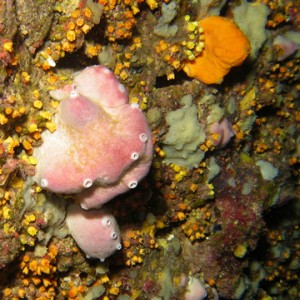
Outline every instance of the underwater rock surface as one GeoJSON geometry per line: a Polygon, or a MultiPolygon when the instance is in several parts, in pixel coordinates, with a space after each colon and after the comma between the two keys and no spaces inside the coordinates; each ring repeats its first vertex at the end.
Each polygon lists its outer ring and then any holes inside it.
{"type": "MultiPolygon", "coordinates": [[[[300,113],[299,102],[299,7],[296,1],[192,1],[164,0],[33,1],[0,1],[0,237],[1,299],[189,299],[193,297],[212,299],[300,299],[299,268],[300,189],[299,184],[300,143],[299,132],[300,113]],[[222,16],[242,32],[251,47],[249,56],[236,67],[225,68],[227,73],[219,84],[207,84],[187,75],[183,70],[186,63],[193,63],[205,53],[213,57],[219,45],[208,47],[205,42],[220,40],[200,22],[211,16],[222,16]],[[103,205],[103,210],[118,222],[118,227],[103,227],[101,222],[89,223],[88,244],[84,237],[84,219],[73,227],[66,217],[75,206],[81,212],[80,203],[87,208],[103,205]],[[62,147],[47,137],[62,135],[62,128],[74,137],[81,150],[66,164],[64,159],[68,144],[62,147]],[[116,78],[114,91],[109,83],[100,84],[92,66],[100,65],[109,78],[116,78]],[[100,187],[95,196],[106,200],[99,203],[84,201],[87,192],[100,187]],[[80,172],[92,161],[96,161],[101,170],[91,167],[87,175],[80,172]],[[123,139],[128,129],[138,140],[123,139]],[[103,165],[111,177],[99,176],[103,165]],[[127,187],[132,180],[140,182],[133,190],[127,187]],[[98,98],[106,98],[106,103],[99,105],[98,98]],[[146,133],[147,139],[139,140],[140,133],[146,133]],[[76,178],[71,185],[69,180],[72,173],[76,178]],[[122,143],[114,149],[116,139],[122,143]],[[38,154],[43,147],[49,150],[38,154]],[[126,109],[120,109],[126,101],[126,109]]],[[[207,68],[210,77],[215,78],[215,68],[207,68]]],[[[92,210],[84,210],[87,219],[92,210]]]]}

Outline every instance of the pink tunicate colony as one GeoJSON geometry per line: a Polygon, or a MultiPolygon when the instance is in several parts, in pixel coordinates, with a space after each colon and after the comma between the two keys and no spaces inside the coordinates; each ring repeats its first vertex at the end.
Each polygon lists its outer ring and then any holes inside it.
{"type": "Polygon", "coordinates": [[[121,249],[120,236],[120,231],[117,223],[113,215],[103,209],[99,210],[84,210],[78,205],[69,205],[66,221],[72,236],[78,245],[85,253],[89,257],[98,258],[102,261],[116,251],[121,249]]]}
{"type": "Polygon", "coordinates": [[[95,257],[103,260],[116,250],[121,248],[119,231],[118,226],[113,216],[104,210],[99,208],[105,203],[118,195],[136,187],[139,181],[148,173],[152,159],[153,150],[151,132],[143,113],[136,104],[130,105],[127,92],[123,85],[119,83],[113,73],[105,67],[100,65],[87,68],[75,76],[73,83],[50,93],[53,98],[61,101],[55,119],[57,130],[53,133],[48,132],[43,134],[43,144],[35,150],[34,154],[38,161],[36,170],[35,181],[45,189],[57,193],[74,194],[80,206],[72,205],[68,208],[66,221],[71,234],[81,249],[90,257],[95,257]]]}
{"type": "Polygon", "coordinates": [[[209,132],[212,138],[211,139],[214,145],[214,146],[222,148],[223,147],[227,145],[230,140],[235,134],[227,118],[223,118],[220,122],[213,123],[210,127],[209,132]]]}
{"type": "Polygon", "coordinates": [[[187,287],[187,291],[186,291],[184,296],[184,300],[202,300],[206,298],[207,294],[204,284],[197,278],[195,277],[190,277],[189,280],[187,287]]]}
{"type": "Polygon", "coordinates": [[[278,61],[282,61],[284,60],[295,53],[299,48],[300,41],[298,44],[297,44],[291,40],[283,36],[279,35],[273,40],[273,46],[277,48],[277,59],[278,61]]]}
{"type": "Polygon", "coordinates": [[[144,115],[137,105],[129,105],[126,90],[116,79],[112,72],[102,66],[94,66],[85,69],[75,77],[73,84],[57,91],[52,92],[52,96],[62,100],[59,106],[56,119],[57,129],[54,133],[45,135],[43,145],[35,151],[35,155],[38,160],[36,180],[43,188],[58,193],[78,193],[77,197],[81,202],[82,207],[86,209],[97,208],[117,195],[135,187],[140,180],[147,174],[151,163],[152,155],[152,148],[151,133],[144,115]]]}

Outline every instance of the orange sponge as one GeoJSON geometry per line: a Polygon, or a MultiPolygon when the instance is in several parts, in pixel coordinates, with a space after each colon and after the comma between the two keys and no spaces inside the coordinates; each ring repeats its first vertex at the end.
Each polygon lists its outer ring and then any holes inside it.
{"type": "Polygon", "coordinates": [[[242,64],[249,54],[251,49],[250,44],[247,38],[235,24],[231,20],[218,16],[211,16],[198,21],[199,27],[203,28],[205,40],[205,45],[203,50],[200,55],[196,57],[193,61],[185,61],[183,69],[187,74],[188,76],[196,78],[206,84],[220,84],[222,81],[224,76],[229,72],[232,67],[242,64]]]}

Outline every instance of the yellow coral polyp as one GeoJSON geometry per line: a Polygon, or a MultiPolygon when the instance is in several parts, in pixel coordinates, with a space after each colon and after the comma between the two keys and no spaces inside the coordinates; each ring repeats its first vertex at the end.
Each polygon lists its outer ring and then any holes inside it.
{"type": "Polygon", "coordinates": [[[50,286],[51,284],[52,286],[52,283],[49,279],[45,278],[43,278],[43,285],[46,287],[50,286]]]}
{"type": "Polygon", "coordinates": [[[197,27],[198,29],[198,23],[196,22],[189,22],[187,25],[187,30],[190,32],[194,32],[197,27]]]}
{"type": "Polygon", "coordinates": [[[12,215],[12,213],[11,209],[5,206],[2,208],[3,218],[6,219],[11,219],[12,215]]]}
{"type": "Polygon", "coordinates": [[[50,274],[51,271],[50,262],[48,259],[44,258],[40,261],[40,267],[39,265],[41,272],[42,272],[46,274],[50,274]]]}
{"type": "Polygon", "coordinates": [[[28,83],[30,80],[30,75],[26,72],[22,72],[21,74],[23,79],[25,83],[28,83]]]}
{"type": "Polygon", "coordinates": [[[235,24],[231,20],[218,16],[211,16],[197,22],[199,27],[203,28],[205,41],[205,46],[201,53],[192,61],[185,61],[183,69],[187,74],[189,76],[197,79],[207,84],[220,84],[222,81],[224,76],[229,72],[231,68],[242,64],[249,54],[251,49],[250,44],[247,38],[235,24]]]}
{"type": "Polygon", "coordinates": [[[26,112],[26,108],[25,107],[21,107],[18,109],[13,110],[12,114],[12,118],[16,118],[22,115],[26,112]]]}
{"type": "Polygon", "coordinates": [[[195,48],[195,43],[191,41],[189,41],[188,43],[187,41],[186,47],[191,50],[195,48]]]}
{"type": "Polygon", "coordinates": [[[36,99],[39,99],[40,97],[40,92],[38,90],[34,90],[32,93],[36,99]]]}
{"type": "Polygon", "coordinates": [[[44,106],[43,105],[42,101],[38,100],[37,100],[33,102],[33,107],[39,109],[40,109],[44,106]]]}
{"type": "Polygon", "coordinates": [[[179,221],[182,221],[186,219],[186,217],[185,213],[181,212],[178,212],[176,215],[179,221]]]}
{"type": "Polygon", "coordinates": [[[174,176],[174,180],[177,182],[181,182],[183,180],[183,176],[179,173],[174,176]]]}
{"type": "Polygon", "coordinates": [[[86,55],[91,58],[92,57],[97,56],[101,49],[101,46],[99,45],[88,45],[85,50],[86,55]]]}
{"type": "Polygon", "coordinates": [[[51,119],[51,113],[47,111],[42,111],[38,114],[43,118],[49,120],[51,119]]]}
{"type": "Polygon", "coordinates": [[[109,277],[107,275],[103,275],[100,280],[101,283],[106,283],[110,281],[109,277]]]}
{"type": "Polygon", "coordinates": [[[13,111],[14,110],[10,107],[6,107],[8,108],[5,108],[5,114],[10,115],[13,111]]]}
{"type": "Polygon", "coordinates": [[[22,143],[23,146],[25,150],[29,150],[32,149],[32,145],[31,144],[28,140],[24,140],[22,143]]]}
{"type": "Polygon", "coordinates": [[[158,7],[158,4],[156,0],[146,0],[146,2],[150,8],[152,10],[153,10],[158,7]]]}
{"type": "Polygon", "coordinates": [[[33,123],[30,123],[27,127],[28,131],[31,133],[35,132],[35,130],[36,132],[38,128],[37,124],[33,123]]]}
{"type": "Polygon", "coordinates": [[[39,285],[41,283],[41,279],[38,277],[32,277],[31,279],[34,284],[35,285],[39,285]]]}
{"type": "Polygon", "coordinates": [[[67,33],[67,37],[68,41],[72,42],[75,41],[76,37],[76,34],[74,30],[69,30],[67,33]]]}
{"type": "Polygon", "coordinates": [[[38,230],[33,226],[29,226],[27,230],[28,234],[32,235],[30,236],[35,236],[37,234],[38,230]]]}
{"type": "Polygon", "coordinates": [[[3,45],[3,49],[7,51],[8,52],[12,52],[13,50],[13,42],[9,41],[5,42],[3,45]]]}
{"type": "Polygon", "coordinates": [[[134,15],[135,15],[140,12],[140,9],[136,6],[132,5],[131,8],[132,11],[134,15]]]}
{"type": "Polygon", "coordinates": [[[76,25],[80,27],[84,25],[84,19],[82,18],[78,18],[76,21],[76,25]]]}
{"type": "Polygon", "coordinates": [[[35,159],[33,156],[28,156],[25,154],[24,153],[21,157],[21,159],[27,162],[29,164],[34,165],[38,164],[37,163],[36,157],[35,159]]]}
{"type": "Polygon", "coordinates": [[[26,294],[26,290],[24,289],[19,289],[18,292],[18,297],[21,298],[25,298],[26,294]]]}
{"type": "Polygon", "coordinates": [[[25,216],[24,224],[27,225],[31,222],[34,222],[36,220],[36,216],[34,214],[30,214],[25,216]]]}
{"type": "Polygon", "coordinates": [[[91,28],[89,25],[85,24],[81,27],[81,29],[85,34],[89,32],[91,28]]]}
{"type": "Polygon", "coordinates": [[[9,288],[5,288],[3,291],[3,296],[8,297],[12,294],[12,290],[9,288]]]}
{"type": "Polygon", "coordinates": [[[181,167],[177,165],[173,165],[172,163],[171,167],[172,166],[174,171],[176,172],[180,172],[181,171],[181,167]]]}
{"type": "Polygon", "coordinates": [[[10,196],[10,192],[8,191],[6,191],[4,195],[4,198],[5,200],[9,200],[10,196]]]}
{"type": "Polygon", "coordinates": [[[165,151],[163,151],[163,150],[159,148],[159,151],[157,151],[158,156],[162,158],[164,158],[166,155],[165,151]]]}
{"type": "Polygon", "coordinates": [[[54,122],[50,121],[48,122],[46,122],[46,127],[52,134],[56,129],[56,124],[54,122]]]}
{"type": "Polygon", "coordinates": [[[167,76],[167,80],[171,80],[175,79],[175,75],[174,72],[172,72],[166,75],[167,76]]]}
{"type": "Polygon", "coordinates": [[[190,191],[195,192],[196,192],[196,191],[198,187],[195,183],[192,183],[189,188],[190,191]]]}
{"type": "Polygon", "coordinates": [[[4,139],[4,143],[7,149],[7,152],[12,154],[13,152],[14,154],[14,148],[20,145],[19,140],[16,138],[14,138],[10,136],[5,140],[4,139]]]}
{"type": "Polygon", "coordinates": [[[234,252],[234,256],[238,258],[242,258],[246,255],[247,251],[247,245],[243,244],[240,244],[235,248],[234,252]]]}
{"type": "Polygon", "coordinates": [[[4,114],[0,114],[0,125],[4,125],[7,124],[8,120],[4,114]]]}
{"type": "Polygon", "coordinates": [[[20,241],[23,245],[27,244],[27,240],[25,235],[23,234],[21,234],[20,237],[20,241]]]}
{"type": "Polygon", "coordinates": [[[89,8],[85,8],[84,11],[84,16],[88,19],[92,18],[93,14],[91,10],[89,8]]]}

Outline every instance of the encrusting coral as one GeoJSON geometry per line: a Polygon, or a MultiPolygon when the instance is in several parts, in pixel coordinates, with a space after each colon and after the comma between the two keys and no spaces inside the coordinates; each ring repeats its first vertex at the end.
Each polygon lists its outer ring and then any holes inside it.
{"type": "Polygon", "coordinates": [[[206,84],[219,84],[222,82],[223,78],[230,70],[233,67],[241,65],[250,53],[250,44],[247,38],[235,24],[231,20],[218,16],[210,16],[198,22],[199,27],[203,28],[205,40],[205,45],[203,51],[192,61],[185,61],[183,69],[187,74],[188,76],[196,78],[206,84]]]}

